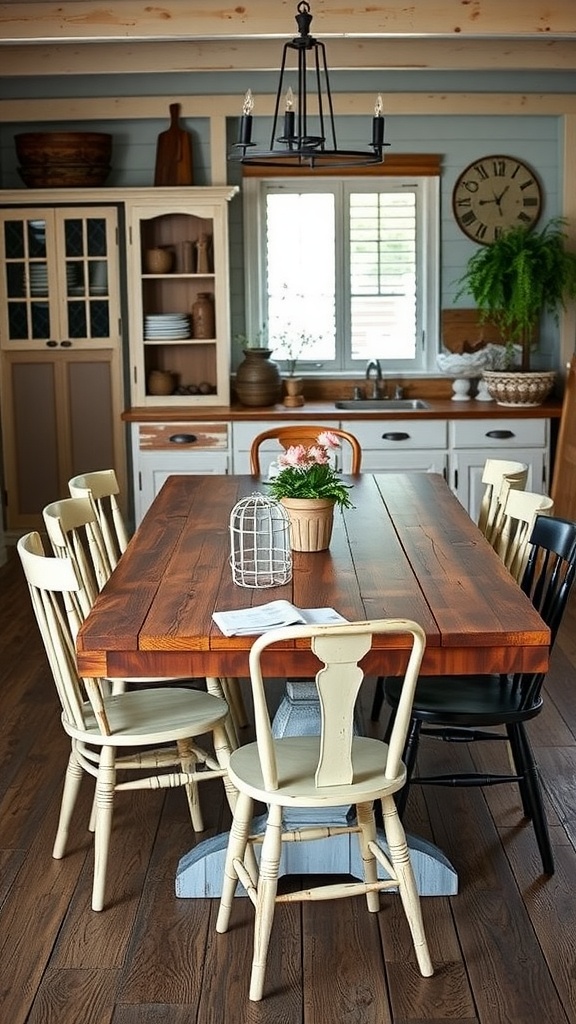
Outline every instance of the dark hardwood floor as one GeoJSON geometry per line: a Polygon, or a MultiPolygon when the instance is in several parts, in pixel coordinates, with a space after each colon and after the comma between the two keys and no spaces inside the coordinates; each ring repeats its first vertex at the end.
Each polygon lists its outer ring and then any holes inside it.
{"type": "MultiPolygon", "coordinates": [[[[253,912],[247,899],[237,899],[230,933],[215,935],[216,901],[176,899],[173,891],[176,863],[194,841],[182,791],[123,794],[117,800],[107,887],[107,910],[95,914],[90,908],[93,849],[87,825],[91,800],[91,784],[85,779],[66,858],[58,862],[50,857],[69,743],[60,726],[57,702],[16,555],[0,571],[0,831],[0,1019],[7,1024],[292,1024],[447,1024],[576,1024],[576,699],[576,593],[564,623],[549,672],[545,710],[530,726],[544,779],[557,868],[554,878],[543,880],[532,828],[522,819],[515,787],[414,791],[407,814],[407,830],[433,838],[460,872],[460,894],[451,898],[422,899],[435,977],[420,978],[397,897],[383,897],[379,915],[368,915],[363,899],[279,907],[272,939],[265,999],[260,1005],[247,1001],[253,912]]],[[[230,816],[217,783],[202,798],[209,830],[225,829],[230,816]]],[[[471,757],[465,746],[422,743],[422,760],[433,759],[436,766],[471,757]]],[[[366,708],[370,706],[373,686],[366,686],[366,708]]],[[[481,765],[480,748],[473,757],[481,765]]]]}

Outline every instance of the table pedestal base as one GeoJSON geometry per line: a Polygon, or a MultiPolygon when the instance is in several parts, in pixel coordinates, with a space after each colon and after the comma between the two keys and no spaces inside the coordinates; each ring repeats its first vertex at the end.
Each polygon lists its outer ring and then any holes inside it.
{"type": "MultiPolygon", "coordinates": [[[[362,865],[357,834],[340,834],[317,840],[283,843],[279,875],[324,874],[351,875],[362,879],[362,865]]],[[[176,877],[176,896],[185,898],[220,897],[229,833],[220,833],[204,841],[180,859],[176,877]]],[[[315,683],[288,680],[284,697],[274,719],[273,730],[275,736],[292,735],[317,735],[319,731],[319,707],[315,683]]],[[[459,889],[456,871],[441,851],[432,844],[418,837],[407,836],[419,894],[423,896],[455,895],[459,889]]],[[[324,828],[341,827],[347,823],[348,808],[327,808],[323,815],[301,809],[285,815],[286,826],[316,824],[324,828]]],[[[266,820],[263,815],[253,821],[252,833],[263,832],[266,820]]],[[[378,840],[387,852],[383,829],[377,829],[378,840]]],[[[379,865],[379,878],[389,877],[379,865]]],[[[258,857],[260,847],[256,843],[255,850],[258,857]]],[[[238,895],[245,894],[239,885],[238,895]]]]}
{"type": "MultiPolygon", "coordinates": [[[[316,841],[300,841],[283,845],[279,875],[324,874],[352,875],[362,879],[362,868],[357,835],[344,834],[316,841]]],[[[204,841],[180,859],[176,877],[176,896],[187,898],[220,897],[228,837],[228,833],[220,833],[204,841]]],[[[438,848],[418,837],[407,836],[419,894],[423,896],[456,895],[458,891],[458,880],[455,870],[438,848]]],[[[382,830],[377,829],[378,839],[387,850],[382,830]]],[[[386,878],[386,873],[379,867],[379,877],[386,878]]],[[[333,822],[335,828],[342,824],[341,819],[333,822]]],[[[257,819],[254,823],[255,829],[261,819],[257,819]]],[[[239,886],[238,895],[244,894],[239,886]]],[[[257,844],[255,849],[258,856],[259,848],[257,844]]]]}

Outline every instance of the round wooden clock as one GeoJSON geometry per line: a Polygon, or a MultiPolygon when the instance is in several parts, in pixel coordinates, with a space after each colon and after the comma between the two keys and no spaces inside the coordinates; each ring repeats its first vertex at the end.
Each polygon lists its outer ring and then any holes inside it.
{"type": "Polygon", "coordinates": [[[480,158],[468,165],[458,177],[453,190],[452,202],[454,216],[461,230],[471,239],[481,244],[490,244],[505,230],[519,225],[532,226],[538,221],[542,206],[542,188],[534,171],[524,161],[509,156],[491,155],[480,158]]]}

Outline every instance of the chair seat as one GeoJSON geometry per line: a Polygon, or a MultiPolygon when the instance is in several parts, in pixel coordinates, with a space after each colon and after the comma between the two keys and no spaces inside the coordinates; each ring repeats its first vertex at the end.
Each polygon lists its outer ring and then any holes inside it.
{"type": "Polygon", "coordinates": [[[355,803],[365,803],[395,792],[405,784],[405,773],[403,766],[395,778],[387,780],[384,775],[385,762],[388,748],[381,741],[365,737],[354,737],[352,748],[354,771],[354,782],[347,785],[316,787],[315,774],[318,766],[320,745],[318,735],[278,738],[274,743],[278,769],[279,788],[274,792],[264,787],[256,743],[250,743],[239,748],[231,754],[228,770],[231,782],[256,800],[290,807],[335,807],[355,803]]]}
{"type": "MultiPolygon", "coordinates": [[[[541,696],[530,707],[523,707],[525,695],[521,688],[513,686],[513,676],[481,675],[479,676],[419,677],[412,710],[412,717],[440,725],[469,726],[492,725],[528,719],[538,714],[542,706],[541,696]]],[[[386,678],[385,683],[385,700],[394,710],[398,705],[402,683],[402,679],[386,678]]]]}
{"type": "Polygon", "coordinates": [[[131,691],[105,699],[105,708],[111,730],[110,736],[102,734],[91,706],[87,701],[84,705],[86,727],[79,728],[63,712],[62,721],[65,731],[72,737],[97,746],[109,746],[126,747],[135,745],[166,743],[212,731],[215,725],[224,721],[229,712],[226,702],[215,696],[198,691],[165,687],[159,690],[131,691]]]}

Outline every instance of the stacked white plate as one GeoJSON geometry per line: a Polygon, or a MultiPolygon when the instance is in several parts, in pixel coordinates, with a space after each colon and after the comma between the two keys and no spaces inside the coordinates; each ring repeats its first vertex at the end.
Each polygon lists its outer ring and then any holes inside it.
{"type": "Polygon", "coordinates": [[[48,271],[47,264],[43,263],[35,263],[30,265],[29,269],[30,285],[30,293],[33,295],[47,295],[48,291],[48,271]]]}
{"type": "Polygon", "coordinates": [[[145,320],[145,340],[151,340],[163,339],[170,340],[182,340],[191,338],[190,315],[179,313],[166,313],[162,314],[154,314],[146,315],[145,320]]]}

